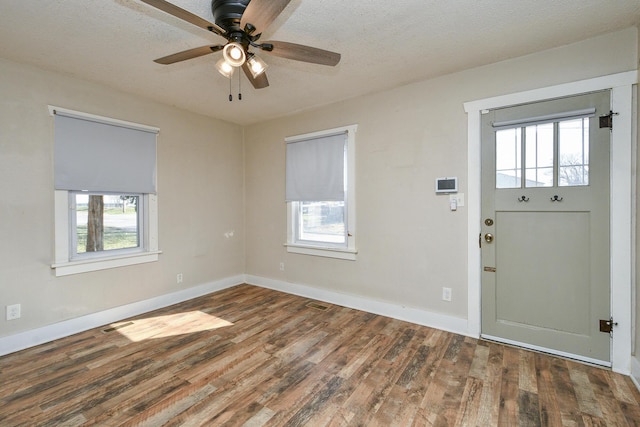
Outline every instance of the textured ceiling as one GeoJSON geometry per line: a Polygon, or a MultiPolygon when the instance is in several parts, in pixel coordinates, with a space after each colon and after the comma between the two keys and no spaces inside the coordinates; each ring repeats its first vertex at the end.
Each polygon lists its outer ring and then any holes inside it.
{"type": "MultiPolygon", "coordinates": [[[[0,57],[22,62],[65,73],[206,115],[242,124],[253,123],[353,97],[566,44],[640,23],[640,0],[369,0],[357,1],[335,0],[292,0],[283,13],[263,34],[261,40],[283,40],[342,53],[342,60],[336,68],[298,62],[258,53],[270,66],[268,73],[270,87],[256,91],[242,75],[242,101],[228,102],[229,82],[213,68],[220,52],[172,65],[158,65],[152,60],[186,49],[224,42],[222,38],[155,9],[137,0],[0,0],[0,57]]],[[[174,4],[213,22],[209,0],[173,0],[174,4]]],[[[239,90],[236,76],[232,81],[234,98],[239,90]]]]}

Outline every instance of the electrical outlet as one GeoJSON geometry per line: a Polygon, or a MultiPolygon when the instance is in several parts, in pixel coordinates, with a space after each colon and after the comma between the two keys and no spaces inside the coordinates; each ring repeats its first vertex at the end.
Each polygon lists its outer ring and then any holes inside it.
{"type": "Polygon", "coordinates": [[[284,271],[285,270],[285,266],[284,262],[280,262],[280,266],[279,267],[280,271],[284,271]]]}
{"type": "Polygon", "coordinates": [[[19,304],[13,304],[15,305],[10,305],[6,306],[6,320],[12,320],[19,319],[21,316],[21,305],[19,304]]]}
{"type": "Polygon", "coordinates": [[[178,284],[182,283],[183,281],[183,275],[182,273],[178,273],[176,279],[178,284]]]}
{"type": "Polygon", "coordinates": [[[451,301],[452,299],[452,289],[447,287],[443,287],[442,290],[442,300],[445,301],[451,301]]]}

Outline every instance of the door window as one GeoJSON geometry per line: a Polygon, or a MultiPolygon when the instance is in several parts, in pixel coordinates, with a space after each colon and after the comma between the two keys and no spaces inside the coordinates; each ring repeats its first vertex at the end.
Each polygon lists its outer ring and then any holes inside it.
{"type": "Polygon", "coordinates": [[[580,118],[580,119],[564,121],[559,123],[559,157],[558,186],[583,186],[589,184],[589,118],[580,118]]]}
{"type": "Polygon", "coordinates": [[[589,185],[589,117],[537,124],[496,130],[496,189],[566,186],[582,186],[589,185]]]}
{"type": "Polygon", "coordinates": [[[496,188],[521,188],[522,153],[521,128],[513,128],[497,131],[496,134],[496,188]]]}
{"type": "Polygon", "coordinates": [[[553,123],[548,123],[544,124],[536,125],[524,127],[525,156],[526,174],[525,187],[552,187],[554,176],[554,128],[553,123]]]}

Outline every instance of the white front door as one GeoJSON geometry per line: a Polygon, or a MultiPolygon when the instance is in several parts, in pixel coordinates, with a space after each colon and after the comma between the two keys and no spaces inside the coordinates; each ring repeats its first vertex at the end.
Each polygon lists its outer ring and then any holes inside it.
{"type": "Polygon", "coordinates": [[[609,159],[610,149],[610,132],[608,128],[600,129],[598,117],[610,111],[610,91],[594,93],[494,110],[482,116],[482,126],[482,333],[484,337],[568,355],[606,365],[610,360],[610,335],[600,331],[600,320],[610,319],[609,159]]]}

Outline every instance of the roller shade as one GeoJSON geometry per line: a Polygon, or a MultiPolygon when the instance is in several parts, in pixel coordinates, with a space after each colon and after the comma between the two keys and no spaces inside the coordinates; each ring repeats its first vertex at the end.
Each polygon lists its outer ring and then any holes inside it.
{"type": "Polygon", "coordinates": [[[340,201],[345,199],[345,150],[347,138],[347,132],[299,141],[286,142],[286,201],[340,201]]]}
{"type": "Polygon", "coordinates": [[[156,131],[141,127],[137,128],[123,122],[111,122],[95,120],[89,116],[83,117],[55,110],[54,160],[55,188],[59,190],[74,190],[127,193],[156,193],[156,131]]]}
{"type": "Polygon", "coordinates": [[[569,120],[581,118],[591,117],[595,116],[596,110],[595,108],[589,108],[580,110],[570,111],[540,116],[496,122],[492,123],[492,127],[496,130],[540,124],[563,120],[569,120]]]}

